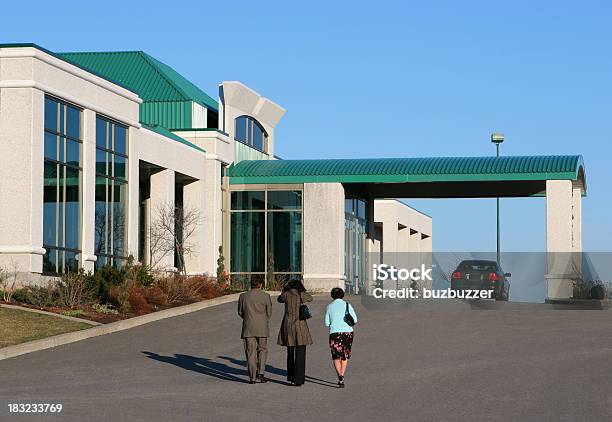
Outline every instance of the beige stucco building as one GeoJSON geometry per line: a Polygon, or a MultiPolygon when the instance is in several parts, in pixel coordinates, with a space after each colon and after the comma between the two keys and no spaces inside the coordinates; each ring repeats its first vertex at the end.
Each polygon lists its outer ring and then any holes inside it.
{"type": "MultiPolygon", "coordinates": [[[[216,274],[219,249],[222,245],[229,273],[237,282],[265,276],[272,268],[282,277],[303,276],[308,287],[319,289],[348,285],[353,291],[362,283],[366,253],[375,244],[366,240],[366,201],[348,198],[341,183],[228,184],[227,166],[247,160],[274,160],[275,128],[286,110],[238,81],[220,83],[218,100],[212,99],[168,66],[141,52],[55,54],[33,44],[0,45],[0,176],[2,203],[0,210],[0,266],[18,268],[23,280],[30,282],[81,268],[91,272],[105,265],[121,266],[129,256],[167,272],[182,269],[189,274],[216,274]],[[197,210],[199,220],[189,239],[189,252],[180,263],[174,251],[158,247],[157,224],[168,209],[197,210]]],[[[402,228],[381,219],[385,238],[402,237],[402,228]]],[[[431,238],[418,247],[431,248],[431,238]]],[[[396,241],[389,240],[387,247],[392,248],[396,241]]],[[[397,204],[397,210],[410,208],[397,204]]],[[[427,231],[431,235],[431,219],[427,231]]],[[[382,249],[379,238],[376,248],[382,249]]]]}
{"type": "Polygon", "coordinates": [[[232,282],[244,284],[255,277],[282,280],[299,276],[310,289],[325,290],[340,285],[355,293],[366,287],[369,265],[383,260],[388,264],[402,254],[410,255],[409,265],[431,264],[432,218],[392,198],[449,198],[547,196],[548,298],[571,298],[573,282],[580,277],[581,229],[581,197],[587,193],[582,156],[451,157],[326,160],[280,160],[275,155],[276,142],[291,142],[275,138],[275,130],[286,110],[238,81],[222,82],[215,100],[169,66],[142,52],[54,53],[32,44],[0,44],[0,265],[17,269],[23,281],[32,282],[69,271],[94,271],[105,265],[122,266],[130,256],[161,271],[216,275],[220,249],[232,282]],[[161,232],[174,236],[168,247],[161,232]]]}

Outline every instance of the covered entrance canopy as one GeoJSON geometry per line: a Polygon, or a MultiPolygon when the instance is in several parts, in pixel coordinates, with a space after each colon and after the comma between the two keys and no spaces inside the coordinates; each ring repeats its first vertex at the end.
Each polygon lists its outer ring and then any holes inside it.
{"type": "Polygon", "coordinates": [[[546,180],[571,180],[580,186],[582,195],[586,194],[586,186],[583,160],[581,155],[565,156],[526,156],[402,158],[352,159],[293,160],[243,161],[229,168],[230,184],[320,183],[325,182],[349,184],[358,189],[360,185],[375,198],[462,198],[543,196],[546,192],[546,180]]]}
{"type": "Polygon", "coordinates": [[[462,198],[529,197],[546,196],[547,211],[548,299],[572,298],[573,282],[581,277],[581,265],[577,256],[582,251],[581,238],[581,197],[586,195],[586,179],[583,158],[579,155],[558,156],[449,157],[303,160],[242,161],[228,168],[229,183],[233,185],[309,183],[338,183],[343,185],[346,194],[371,200],[379,198],[462,198]]]}

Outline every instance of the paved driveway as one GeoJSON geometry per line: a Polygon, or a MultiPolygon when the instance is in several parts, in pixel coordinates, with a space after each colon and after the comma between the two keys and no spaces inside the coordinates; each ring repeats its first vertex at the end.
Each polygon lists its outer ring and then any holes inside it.
{"type": "MultiPolygon", "coordinates": [[[[307,351],[307,384],[301,388],[285,385],[284,350],[272,343],[269,358],[269,384],[248,385],[234,304],[228,304],[138,327],[133,329],[11,359],[0,361],[0,420],[126,420],[335,420],[340,421],[383,420],[552,421],[611,420],[612,413],[612,311],[529,311],[474,311],[376,310],[364,309],[356,298],[351,298],[360,317],[346,389],[337,389],[326,342],[327,336],[321,320],[327,298],[319,297],[312,307],[314,316],[310,324],[316,344],[307,351]],[[64,408],[60,415],[46,416],[9,415],[7,403],[62,403],[64,408]]],[[[272,331],[276,335],[282,308],[276,304],[272,331]]]]}

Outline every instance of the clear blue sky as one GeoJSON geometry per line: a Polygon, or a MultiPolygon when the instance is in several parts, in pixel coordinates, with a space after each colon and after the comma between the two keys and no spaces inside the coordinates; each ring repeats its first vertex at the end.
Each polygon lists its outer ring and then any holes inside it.
{"type": "MultiPolygon", "coordinates": [[[[609,218],[612,207],[612,156],[612,6],[607,1],[526,1],[332,2],[201,2],[163,2],[163,7],[136,6],[127,1],[94,2],[46,2],[24,8],[24,3],[7,2],[0,13],[0,42],[34,42],[53,51],[144,50],[179,71],[216,98],[218,83],[223,80],[240,80],[289,110],[277,129],[277,154],[285,158],[391,157],[485,155],[495,153],[488,137],[493,130],[505,132],[504,154],[584,154],[587,170],[589,195],[583,202],[583,244],[585,250],[611,251],[612,225],[609,218]]],[[[495,200],[430,200],[408,202],[434,217],[434,246],[436,250],[495,250],[495,200]]],[[[520,251],[545,250],[545,214],[544,199],[503,199],[502,204],[502,249],[520,251]]]]}

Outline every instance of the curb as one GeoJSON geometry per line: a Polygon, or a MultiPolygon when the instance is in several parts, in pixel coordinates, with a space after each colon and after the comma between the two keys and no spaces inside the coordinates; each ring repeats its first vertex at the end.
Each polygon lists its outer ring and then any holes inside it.
{"type": "Polygon", "coordinates": [[[0,308],[12,309],[47,315],[69,320],[76,322],[85,323],[89,325],[96,326],[103,325],[101,323],[89,320],[76,317],[72,317],[65,315],[59,314],[37,309],[5,304],[0,304],[0,308]]]}
{"type": "Polygon", "coordinates": [[[201,310],[207,308],[236,301],[241,293],[236,293],[187,305],[167,309],[149,314],[131,318],[74,332],[67,333],[6,347],[0,349],[0,360],[6,359],[33,352],[51,348],[103,335],[125,330],[152,322],[201,310]]]}

